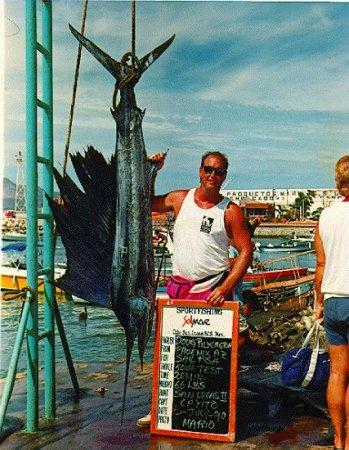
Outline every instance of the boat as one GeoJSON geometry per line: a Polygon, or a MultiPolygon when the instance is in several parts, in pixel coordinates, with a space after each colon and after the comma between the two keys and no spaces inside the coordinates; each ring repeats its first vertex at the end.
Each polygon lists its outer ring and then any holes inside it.
{"type": "MultiPolygon", "coordinates": [[[[3,259],[1,269],[1,291],[19,291],[24,289],[27,285],[26,255],[26,243],[11,243],[1,248],[3,259]]],[[[55,279],[61,277],[65,272],[65,268],[55,267],[54,274],[55,279]]],[[[44,289],[43,282],[45,277],[41,274],[38,278],[38,291],[40,294],[44,289]]],[[[56,288],[57,292],[61,292],[59,288],[56,288]]]]}
{"type": "Polygon", "coordinates": [[[171,255],[173,254],[173,243],[171,235],[168,229],[164,227],[159,226],[157,227],[153,227],[153,235],[152,239],[153,243],[154,254],[158,254],[167,253],[171,255]]]}
{"type": "Polygon", "coordinates": [[[243,292],[245,297],[251,296],[258,300],[258,304],[263,311],[268,311],[283,304],[305,306],[305,304],[311,302],[311,296],[307,295],[303,296],[308,292],[313,290],[315,276],[314,271],[310,270],[306,267],[301,266],[300,258],[314,254],[314,250],[307,251],[269,259],[259,263],[255,272],[247,273],[243,279],[243,292]]]}
{"type": "Polygon", "coordinates": [[[255,243],[256,251],[263,252],[300,252],[308,250],[312,248],[312,244],[309,240],[305,241],[298,241],[299,237],[297,240],[293,239],[290,239],[278,244],[267,243],[266,245],[262,245],[261,243],[257,242],[255,243]]]}
{"type": "MultiPolygon", "coordinates": [[[[8,242],[6,241],[15,242],[26,242],[27,237],[26,234],[16,232],[12,231],[13,232],[4,233],[2,234],[1,239],[3,241],[8,242]]],[[[41,242],[42,237],[42,233],[39,233],[38,236],[38,245],[42,245],[42,240],[41,242]]]]}
{"type": "Polygon", "coordinates": [[[306,244],[310,247],[308,248],[312,248],[314,244],[314,235],[310,236],[312,237],[298,237],[296,236],[291,238],[292,242],[296,242],[302,244],[306,244]]]}
{"type": "Polygon", "coordinates": [[[12,231],[13,232],[10,232],[2,234],[2,238],[0,238],[4,241],[8,241],[19,242],[26,241],[26,234],[16,232],[12,231]]]}
{"type": "Polygon", "coordinates": [[[296,267],[292,268],[270,270],[259,270],[248,273],[243,277],[243,288],[249,288],[259,286],[263,286],[273,282],[280,282],[295,279],[301,276],[304,276],[308,274],[308,269],[305,267],[296,267]]]}
{"type": "Polygon", "coordinates": [[[262,261],[258,260],[258,252],[254,253],[254,263],[248,268],[247,272],[243,278],[243,287],[246,288],[269,285],[269,283],[286,281],[299,278],[309,274],[309,268],[302,265],[300,261],[303,257],[314,253],[314,250],[306,250],[308,251],[289,254],[273,258],[269,258],[262,261]]]}
{"type": "MultiPolygon", "coordinates": [[[[24,269],[18,269],[14,267],[1,266],[1,290],[8,291],[19,291],[24,289],[27,285],[27,271],[24,269]]],[[[44,282],[44,276],[38,276],[38,292],[41,293],[44,291],[43,280],[44,282]]],[[[55,268],[55,279],[61,277],[64,273],[63,269],[55,268]]],[[[61,292],[60,288],[56,288],[57,292],[61,292]]]]}

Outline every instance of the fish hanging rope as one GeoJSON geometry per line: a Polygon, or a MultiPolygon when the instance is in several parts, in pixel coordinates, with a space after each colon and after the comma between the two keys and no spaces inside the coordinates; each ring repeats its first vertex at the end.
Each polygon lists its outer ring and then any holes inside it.
{"type": "Polygon", "coordinates": [[[136,0],[132,0],[132,36],[131,47],[133,55],[137,54],[136,53],[135,45],[136,35],[136,0]]]}
{"type": "MultiPolygon", "coordinates": [[[[66,143],[65,148],[63,166],[63,178],[66,173],[66,169],[68,158],[69,149],[71,134],[73,118],[74,114],[75,102],[76,96],[80,65],[82,49],[82,44],[79,42],[78,51],[74,79],[73,89],[70,109],[68,126],[67,133],[66,143]]],[[[80,31],[82,35],[84,34],[86,19],[87,12],[88,0],[84,1],[83,13],[80,31]]]]}

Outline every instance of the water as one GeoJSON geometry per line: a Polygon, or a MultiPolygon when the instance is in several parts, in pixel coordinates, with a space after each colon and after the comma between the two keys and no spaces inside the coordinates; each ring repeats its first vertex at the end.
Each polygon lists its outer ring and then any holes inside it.
{"type": "MultiPolygon", "coordinates": [[[[79,320],[79,316],[84,310],[85,305],[79,305],[66,300],[65,296],[61,295],[57,298],[60,313],[74,364],[80,361],[95,361],[99,362],[110,361],[126,361],[126,343],[124,330],[120,325],[113,311],[97,306],[87,305],[87,321],[79,320]]],[[[22,302],[17,300],[1,302],[0,365],[0,379],[6,376],[14,345],[20,318],[22,302]]],[[[65,363],[65,358],[58,331],[56,326],[56,363],[65,363]]],[[[155,320],[154,321],[153,332],[148,343],[144,359],[146,363],[153,360],[153,351],[155,320]]],[[[26,343],[24,339],[18,365],[18,372],[26,372],[26,343]]],[[[56,262],[65,262],[65,250],[59,238],[56,247],[56,262]]],[[[43,364],[44,358],[44,342],[39,341],[39,366],[43,364]]],[[[41,298],[39,304],[39,324],[41,332],[43,327],[43,303],[41,298]]],[[[138,350],[136,340],[133,351],[132,358],[133,363],[139,362],[138,350]]]]}
{"type": "MultiPolygon", "coordinates": [[[[81,361],[124,361],[126,357],[126,345],[125,334],[118,322],[113,312],[105,308],[87,305],[87,321],[79,320],[79,316],[84,310],[84,306],[77,305],[70,301],[59,300],[58,304],[72,358],[74,363],[81,361]]],[[[0,379],[6,376],[12,352],[20,318],[21,308],[21,301],[14,300],[1,303],[1,356],[0,379]]],[[[64,364],[65,358],[59,334],[56,327],[56,361],[64,364]]],[[[26,343],[24,339],[18,365],[18,372],[26,371],[26,343]]],[[[154,330],[148,343],[144,360],[148,362],[152,361],[154,336],[154,330]]],[[[44,343],[40,340],[39,347],[39,366],[44,362],[44,343]]],[[[39,302],[39,321],[41,330],[43,326],[43,304],[39,302]]],[[[137,363],[139,359],[136,343],[132,355],[132,362],[137,363]]]]}
{"type": "MultiPolygon", "coordinates": [[[[99,362],[110,361],[124,361],[126,349],[125,335],[113,312],[107,309],[88,305],[87,309],[88,317],[86,321],[79,320],[80,313],[84,311],[84,306],[77,305],[60,297],[58,303],[68,343],[74,363],[81,361],[95,361],[99,362]]],[[[21,301],[16,300],[1,303],[0,379],[6,376],[17,332],[21,310],[21,301]]],[[[56,329],[56,363],[65,363],[65,358],[58,332],[56,329]]],[[[144,361],[149,362],[153,360],[153,349],[155,329],[155,319],[154,321],[153,332],[146,349],[144,361]]],[[[18,365],[18,372],[26,372],[26,344],[24,339],[18,365]]],[[[315,258],[314,254],[304,256],[299,260],[301,266],[315,268],[315,258]]],[[[259,253],[258,254],[258,258],[262,261],[287,255],[287,252],[259,253]]],[[[56,261],[61,262],[65,261],[65,255],[64,248],[60,240],[57,240],[56,261]]],[[[137,346],[135,342],[132,358],[134,364],[139,361],[137,346]]],[[[39,366],[43,361],[43,341],[39,342],[39,366]]],[[[39,310],[40,326],[43,327],[43,305],[40,301],[39,310]]],[[[269,239],[265,241],[277,244],[282,240],[279,239],[269,239]]],[[[280,261],[273,266],[278,269],[284,267],[280,261]]],[[[291,266],[289,260],[285,267],[291,266]]],[[[258,240],[263,243],[263,239],[258,240]]]]}
{"type": "MultiPolygon", "coordinates": [[[[315,252],[305,254],[301,256],[294,256],[297,254],[295,252],[291,252],[283,251],[279,252],[275,251],[271,252],[265,251],[263,252],[255,252],[255,256],[258,260],[262,262],[271,259],[286,258],[284,257],[289,256],[289,258],[282,261],[277,261],[272,265],[276,269],[280,269],[290,267],[290,263],[291,259],[300,266],[315,269],[316,261],[315,256],[315,252]]],[[[262,246],[270,243],[277,247],[279,245],[286,240],[285,239],[279,238],[257,238],[254,240],[260,242],[262,246]]]]}

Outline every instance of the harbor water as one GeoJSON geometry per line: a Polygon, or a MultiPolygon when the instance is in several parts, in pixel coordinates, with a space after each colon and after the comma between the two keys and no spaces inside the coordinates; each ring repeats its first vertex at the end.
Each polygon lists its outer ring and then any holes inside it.
{"type": "MultiPolygon", "coordinates": [[[[89,305],[76,304],[72,300],[68,301],[64,296],[59,296],[58,304],[71,354],[74,362],[87,361],[103,362],[110,361],[120,362],[125,361],[126,353],[126,344],[124,332],[113,312],[105,308],[89,305]],[[87,317],[84,321],[85,306],[87,313],[87,317]]],[[[18,299],[1,303],[0,364],[0,379],[6,376],[13,349],[21,314],[22,303],[18,299]]],[[[58,332],[56,329],[56,363],[64,363],[65,357],[58,332]]],[[[155,328],[155,319],[154,322],[153,331],[145,352],[145,362],[151,362],[153,358],[153,348],[155,328]]],[[[315,268],[315,254],[307,254],[298,261],[302,267],[315,268]]],[[[271,258],[276,258],[287,255],[287,252],[262,252],[255,255],[261,261],[271,258]]],[[[18,373],[26,371],[26,354],[25,350],[26,344],[24,339],[18,365],[18,373]]],[[[56,253],[56,262],[65,262],[64,248],[58,239],[56,253]]],[[[139,360],[137,345],[135,344],[132,356],[132,363],[137,364],[139,360]]],[[[42,299],[39,303],[39,313],[40,327],[43,327],[43,307],[42,299]]],[[[43,359],[43,342],[39,342],[39,366],[43,359]]],[[[263,244],[267,241],[277,245],[281,239],[257,240],[263,244]]],[[[276,262],[274,268],[283,268],[281,262],[276,262]]]]}

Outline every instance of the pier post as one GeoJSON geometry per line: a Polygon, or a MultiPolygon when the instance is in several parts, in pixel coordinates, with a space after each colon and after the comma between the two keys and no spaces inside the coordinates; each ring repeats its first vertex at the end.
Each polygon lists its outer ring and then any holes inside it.
{"type": "MultiPolygon", "coordinates": [[[[44,302],[44,322],[47,335],[45,339],[45,418],[50,419],[54,418],[56,413],[55,408],[56,391],[55,386],[55,352],[54,301],[55,291],[52,283],[54,279],[54,232],[53,217],[46,196],[43,199],[43,215],[45,219],[43,223],[43,266],[52,269],[45,275],[44,302]]],[[[51,0],[47,0],[42,3],[42,37],[43,57],[42,61],[43,91],[43,103],[47,106],[43,110],[43,147],[42,154],[44,163],[43,166],[43,191],[53,198],[54,194],[53,183],[53,84],[52,61],[52,4],[51,0]]]]}
{"type": "Polygon", "coordinates": [[[30,306],[27,325],[27,432],[37,431],[38,427],[38,311],[37,286],[38,270],[37,266],[38,254],[38,232],[37,228],[38,218],[38,204],[37,200],[38,188],[38,174],[36,157],[37,153],[37,57],[37,37],[36,0],[27,0],[25,4],[26,10],[26,176],[27,184],[26,201],[27,207],[26,211],[27,229],[27,286],[35,293],[35,297],[30,306]]]}

